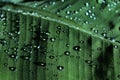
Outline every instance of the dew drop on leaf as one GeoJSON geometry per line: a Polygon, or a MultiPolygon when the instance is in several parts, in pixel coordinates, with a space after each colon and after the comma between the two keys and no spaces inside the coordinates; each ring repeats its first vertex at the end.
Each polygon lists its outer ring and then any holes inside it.
{"type": "Polygon", "coordinates": [[[22,58],[24,60],[30,60],[30,56],[20,56],[20,58],[22,58]]]}
{"type": "Polygon", "coordinates": [[[65,68],[62,66],[57,66],[57,68],[60,72],[61,71],[65,68]]]}
{"type": "Polygon", "coordinates": [[[99,30],[94,30],[94,34],[95,32],[97,35],[98,31],[99,30]]]}
{"type": "Polygon", "coordinates": [[[114,48],[117,49],[119,47],[116,45],[114,45],[114,48]]]}
{"type": "Polygon", "coordinates": [[[57,30],[56,33],[59,34],[60,34],[60,30],[57,30]]]}
{"type": "Polygon", "coordinates": [[[61,2],[65,2],[65,0],[61,0],[61,2]]]}
{"type": "Polygon", "coordinates": [[[107,35],[107,33],[102,33],[101,35],[104,37],[108,36],[107,35]]]}
{"type": "Polygon", "coordinates": [[[93,62],[90,60],[85,60],[86,63],[91,64],[93,62]]]}
{"type": "Polygon", "coordinates": [[[75,46],[74,45],[73,50],[78,51],[82,50],[81,49],[81,47],[79,46],[75,46]]]}
{"type": "Polygon", "coordinates": [[[55,57],[52,55],[49,56],[50,59],[54,59],[55,57]]]}
{"type": "Polygon", "coordinates": [[[9,57],[12,58],[16,58],[18,56],[15,54],[10,54],[9,57]]]}
{"type": "Polygon", "coordinates": [[[89,7],[89,3],[88,2],[84,4],[86,5],[84,6],[89,7]]]}
{"type": "Polygon", "coordinates": [[[30,58],[30,56],[25,56],[24,58],[25,60],[29,60],[30,58]]]}
{"type": "Polygon", "coordinates": [[[63,53],[67,56],[71,55],[70,54],[70,51],[66,51],[63,53]]]}
{"type": "Polygon", "coordinates": [[[16,67],[11,66],[10,68],[9,66],[9,70],[14,71],[16,70],[16,67]]]}
{"type": "Polygon", "coordinates": [[[45,67],[46,65],[46,63],[44,62],[33,62],[33,64],[35,64],[37,66],[45,67]]]}
{"type": "Polygon", "coordinates": [[[57,29],[60,30],[61,30],[61,26],[57,26],[57,29]]]}
{"type": "Polygon", "coordinates": [[[97,68],[97,65],[93,64],[95,65],[92,65],[93,68],[97,68]]]}
{"type": "Polygon", "coordinates": [[[52,42],[55,42],[56,38],[50,38],[51,43],[52,42]]]}
{"type": "Polygon", "coordinates": [[[40,62],[40,66],[44,66],[42,67],[46,66],[46,63],[42,62],[40,62]]]}
{"type": "Polygon", "coordinates": [[[69,44],[66,44],[66,47],[69,47],[69,44]]]}
{"type": "Polygon", "coordinates": [[[69,15],[71,14],[71,11],[66,11],[66,14],[69,15]]]}
{"type": "Polygon", "coordinates": [[[8,65],[8,63],[4,63],[4,66],[7,67],[8,65]]]}

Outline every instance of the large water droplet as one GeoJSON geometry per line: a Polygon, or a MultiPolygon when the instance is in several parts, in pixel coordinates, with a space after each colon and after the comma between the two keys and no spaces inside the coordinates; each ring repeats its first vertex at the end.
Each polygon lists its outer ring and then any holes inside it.
{"type": "Polygon", "coordinates": [[[69,15],[71,14],[71,11],[66,11],[66,14],[69,15]]]}
{"type": "Polygon", "coordinates": [[[66,51],[63,53],[67,56],[71,55],[70,54],[70,51],[66,51]]]}
{"type": "Polygon", "coordinates": [[[89,3],[87,1],[85,4],[86,7],[89,7],[89,3]]]}
{"type": "Polygon", "coordinates": [[[57,29],[60,30],[61,30],[61,26],[57,26],[57,29]]]}
{"type": "Polygon", "coordinates": [[[57,69],[61,71],[65,68],[62,66],[57,66],[57,69]]]}
{"type": "Polygon", "coordinates": [[[16,67],[11,66],[10,68],[9,66],[9,70],[14,71],[16,70],[16,67]]]}
{"type": "Polygon", "coordinates": [[[114,48],[117,49],[119,47],[116,45],[114,45],[114,48]]]}
{"type": "Polygon", "coordinates": [[[46,66],[46,63],[42,62],[40,62],[40,66],[44,66],[42,67],[46,66]]]}
{"type": "Polygon", "coordinates": [[[85,60],[86,63],[90,64],[94,61],[89,60],[85,60]]]}
{"type": "Polygon", "coordinates": [[[74,45],[73,50],[78,51],[82,50],[81,49],[81,47],[79,46],[75,46],[74,45]]]}
{"type": "Polygon", "coordinates": [[[66,0],[61,0],[61,2],[64,2],[66,0]]]}
{"type": "Polygon", "coordinates": [[[18,56],[15,54],[10,54],[9,57],[12,58],[16,58],[18,56]]]}
{"type": "Polygon", "coordinates": [[[94,30],[94,34],[95,32],[97,35],[98,31],[99,30],[94,30]]]}
{"type": "Polygon", "coordinates": [[[107,35],[107,33],[102,33],[101,35],[104,37],[108,36],[107,35]]]}
{"type": "Polygon", "coordinates": [[[51,43],[52,42],[55,42],[56,38],[50,38],[51,43]]]}

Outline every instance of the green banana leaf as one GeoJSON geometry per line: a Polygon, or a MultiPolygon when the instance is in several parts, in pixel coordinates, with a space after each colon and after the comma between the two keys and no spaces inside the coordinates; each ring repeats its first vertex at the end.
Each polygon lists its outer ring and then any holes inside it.
{"type": "Polygon", "coordinates": [[[120,22],[120,1],[118,0],[61,0],[42,0],[38,1],[22,1],[18,3],[14,2],[8,2],[0,1],[0,80],[120,80],[120,22]]]}

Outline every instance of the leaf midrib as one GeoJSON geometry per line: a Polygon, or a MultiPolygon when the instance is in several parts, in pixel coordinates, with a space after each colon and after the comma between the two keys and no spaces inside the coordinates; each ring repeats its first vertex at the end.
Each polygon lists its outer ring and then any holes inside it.
{"type": "Polygon", "coordinates": [[[111,40],[103,38],[102,36],[98,36],[97,34],[93,34],[92,32],[86,30],[81,27],[78,26],[83,26],[74,21],[69,19],[67,19],[63,17],[59,17],[59,15],[57,15],[48,11],[43,10],[39,9],[24,5],[17,3],[11,3],[1,2],[0,0],[0,5],[3,4],[4,5],[8,5],[12,7],[13,8],[9,8],[12,10],[7,11],[9,10],[4,8],[6,7],[0,8],[0,10],[1,10],[9,12],[12,12],[21,14],[25,15],[27,15],[23,13],[27,13],[27,11],[33,12],[38,14],[39,16],[31,14],[33,13],[28,14],[26,14],[34,17],[38,17],[39,19],[39,17],[47,20],[55,22],[60,23],[64,25],[68,25],[67,26],[76,30],[78,30],[88,35],[92,35],[90,36],[95,37],[105,41],[106,42],[111,43],[116,45],[120,45],[120,43],[111,41],[111,40]],[[23,12],[18,12],[16,11],[20,9],[21,10],[23,10],[23,12]]]}

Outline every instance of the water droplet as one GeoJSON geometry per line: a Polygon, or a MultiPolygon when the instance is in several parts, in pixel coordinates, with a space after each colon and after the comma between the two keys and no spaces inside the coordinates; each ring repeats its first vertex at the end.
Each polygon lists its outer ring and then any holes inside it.
{"type": "Polygon", "coordinates": [[[89,3],[88,2],[84,4],[86,5],[84,6],[89,7],[89,3]]]}
{"type": "Polygon", "coordinates": [[[86,12],[85,15],[88,16],[89,14],[90,13],[86,12]]]}
{"type": "Polygon", "coordinates": [[[66,14],[69,15],[71,14],[71,11],[66,11],[66,14]]]}
{"type": "Polygon", "coordinates": [[[52,55],[49,56],[50,59],[54,59],[55,57],[52,55]]]}
{"type": "Polygon", "coordinates": [[[84,21],[84,25],[90,23],[88,21],[84,21]]]}
{"type": "Polygon", "coordinates": [[[5,53],[9,54],[11,52],[8,50],[4,50],[5,53]]]}
{"type": "Polygon", "coordinates": [[[94,61],[89,60],[85,60],[86,63],[90,64],[94,61]]]}
{"type": "Polygon", "coordinates": [[[94,34],[95,32],[97,35],[98,31],[99,30],[94,30],[94,34]]]}
{"type": "Polygon", "coordinates": [[[9,57],[12,58],[16,58],[18,56],[15,54],[10,54],[9,57]]]}
{"type": "Polygon", "coordinates": [[[4,66],[7,67],[8,65],[8,63],[4,63],[4,66]]]}
{"type": "Polygon", "coordinates": [[[61,71],[65,68],[62,66],[57,66],[57,69],[61,71]]]}
{"type": "Polygon", "coordinates": [[[93,13],[90,15],[95,16],[95,14],[93,13]]]}
{"type": "Polygon", "coordinates": [[[19,57],[25,60],[30,60],[30,56],[21,56],[19,57]]]}
{"type": "Polygon", "coordinates": [[[57,26],[57,29],[61,30],[61,26],[57,26]]]}
{"type": "Polygon", "coordinates": [[[4,45],[8,43],[7,42],[5,39],[0,39],[0,44],[4,45]]]}
{"type": "Polygon", "coordinates": [[[91,67],[96,68],[97,68],[97,64],[96,66],[95,64],[91,67]]]}
{"type": "Polygon", "coordinates": [[[89,10],[87,11],[90,13],[93,11],[89,10]]]}
{"type": "Polygon", "coordinates": [[[50,38],[51,43],[52,42],[55,42],[56,38],[50,38]]]}
{"type": "Polygon", "coordinates": [[[117,49],[119,47],[116,45],[114,45],[114,48],[117,49]]]}
{"type": "Polygon", "coordinates": [[[16,67],[11,66],[10,68],[9,66],[9,70],[14,71],[16,70],[16,67]]]}
{"type": "Polygon", "coordinates": [[[95,6],[92,6],[92,9],[95,9],[95,6]]]}
{"type": "Polygon", "coordinates": [[[81,47],[79,46],[75,46],[74,45],[73,50],[78,51],[82,50],[81,49],[81,47]]]}
{"type": "Polygon", "coordinates": [[[29,60],[30,58],[30,56],[24,56],[25,61],[26,60],[29,60]]]}
{"type": "Polygon", "coordinates": [[[66,0],[61,0],[61,2],[64,2],[66,0]]]}
{"type": "Polygon", "coordinates": [[[66,44],[66,47],[69,47],[69,44],[66,44]]]}
{"type": "Polygon", "coordinates": [[[56,3],[57,2],[52,2],[52,5],[55,5],[56,3]]]}
{"type": "MultiPolygon", "coordinates": [[[[72,12],[75,14],[78,14],[79,12],[80,11],[76,10],[72,12]]],[[[76,18],[77,18],[77,17],[76,16],[76,18]]]]}
{"type": "Polygon", "coordinates": [[[40,46],[40,45],[38,45],[37,47],[39,50],[40,46]]]}
{"type": "Polygon", "coordinates": [[[59,34],[60,34],[60,30],[57,30],[56,33],[59,34]]]}
{"type": "Polygon", "coordinates": [[[34,65],[45,67],[46,65],[46,63],[44,62],[33,62],[33,64],[36,64],[34,65]]]}
{"type": "Polygon", "coordinates": [[[71,55],[70,54],[70,51],[66,51],[63,53],[67,56],[71,55]]]}
{"type": "Polygon", "coordinates": [[[108,38],[113,42],[115,42],[115,38],[113,37],[108,38]]]}
{"type": "Polygon", "coordinates": [[[107,35],[107,33],[102,33],[101,35],[104,37],[108,36],[107,35]]]}
{"type": "Polygon", "coordinates": [[[46,66],[46,63],[42,62],[40,62],[40,66],[46,66]]]}

